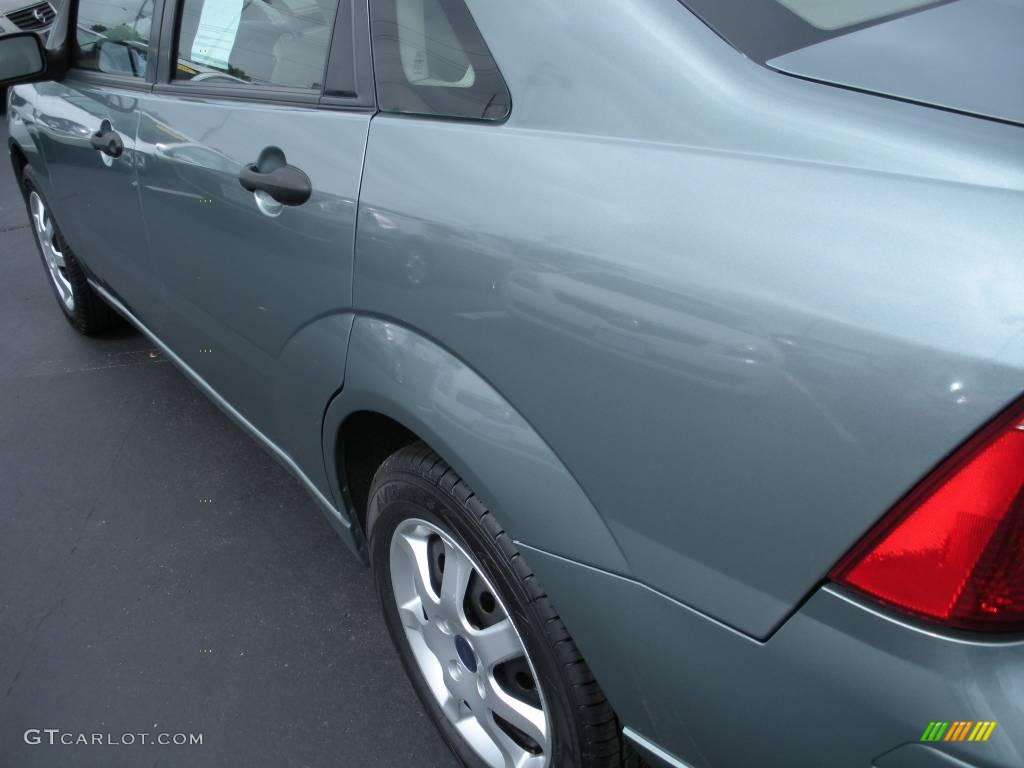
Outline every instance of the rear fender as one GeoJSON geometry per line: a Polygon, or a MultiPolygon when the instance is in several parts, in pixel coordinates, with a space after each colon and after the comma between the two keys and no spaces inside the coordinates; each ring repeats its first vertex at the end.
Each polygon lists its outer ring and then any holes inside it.
{"type": "Polygon", "coordinates": [[[470,368],[432,341],[399,324],[370,317],[356,317],[352,333],[343,389],[327,408],[323,433],[324,456],[334,495],[345,508],[348,523],[358,528],[358,517],[351,508],[337,438],[347,417],[366,410],[389,417],[425,441],[465,479],[514,539],[612,573],[627,574],[629,568],[607,526],[574,478],[542,439],[507,400],[470,368]]]}

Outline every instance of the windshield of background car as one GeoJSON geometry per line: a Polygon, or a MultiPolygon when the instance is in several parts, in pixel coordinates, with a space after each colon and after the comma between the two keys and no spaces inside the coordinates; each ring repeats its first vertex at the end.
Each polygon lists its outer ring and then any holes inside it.
{"type": "Polygon", "coordinates": [[[832,0],[688,0],[680,1],[719,35],[749,57],[761,63],[789,52],[835,37],[956,0],[832,0]]]}

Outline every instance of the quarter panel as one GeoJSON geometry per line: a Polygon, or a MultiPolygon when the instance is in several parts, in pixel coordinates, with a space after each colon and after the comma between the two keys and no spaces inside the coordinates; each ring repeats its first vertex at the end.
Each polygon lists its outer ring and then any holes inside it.
{"type": "MultiPolygon", "coordinates": [[[[1018,245],[1024,238],[1020,193],[750,155],[524,129],[449,125],[379,116],[372,127],[361,199],[355,289],[356,309],[383,313],[436,339],[477,371],[536,429],[589,495],[610,528],[637,578],[735,627],[765,637],[866,528],[933,464],[1021,390],[1024,357],[1017,297],[1024,273],[1018,245]]],[[[523,531],[524,541],[544,547],[548,533],[543,526],[523,531]]]]}

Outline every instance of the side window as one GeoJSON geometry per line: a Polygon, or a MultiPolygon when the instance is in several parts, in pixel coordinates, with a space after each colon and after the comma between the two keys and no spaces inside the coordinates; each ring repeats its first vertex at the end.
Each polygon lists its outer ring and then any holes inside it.
{"type": "Polygon", "coordinates": [[[463,0],[371,0],[371,27],[374,67],[379,108],[384,111],[476,119],[499,120],[507,116],[511,106],[510,94],[494,60],[463,0]]]}
{"type": "MultiPolygon", "coordinates": [[[[179,21],[177,59],[174,75],[175,80],[221,85],[244,84],[285,87],[318,91],[322,87],[338,0],[183,0],[179,21]]],[[[352,0],[341,0],[346,7],[352,0]]]]}
{"type": "Polygon", "coordinates": [[[146,70],[154,0],[81,0],[78,6],[77,31],[77,46],[73,66],[80,69],[143,78],[146,70]]]}

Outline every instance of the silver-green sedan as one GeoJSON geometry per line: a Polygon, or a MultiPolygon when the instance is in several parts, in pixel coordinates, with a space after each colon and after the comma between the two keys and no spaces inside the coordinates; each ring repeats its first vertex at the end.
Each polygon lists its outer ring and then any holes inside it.
{"type": "Polygon", "coordinates": [[[1012,768],[1024,765],[1024,158],[1024,0],[518,0],[65,0],[47,40],[24,30],[0,39],[0,80],[9,83],[10,152],[60,311],[86,335],[130,321],[303,482],[350,548],[372,568],[389,631],[419,698],[460,761],[471,768],[560,768],[809,766],[813,768],[1012,768]]]}

